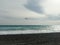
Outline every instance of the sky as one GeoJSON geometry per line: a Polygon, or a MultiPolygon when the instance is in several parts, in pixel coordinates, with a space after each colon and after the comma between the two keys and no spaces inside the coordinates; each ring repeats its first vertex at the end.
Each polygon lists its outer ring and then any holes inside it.
{"type": "Polygon", "coordinates": [[[33,24],[31,25],[40,24],[38,25],[43,24],[60,24],[60,0],[0,0],[0,25],[29,25],[33,24]]]}

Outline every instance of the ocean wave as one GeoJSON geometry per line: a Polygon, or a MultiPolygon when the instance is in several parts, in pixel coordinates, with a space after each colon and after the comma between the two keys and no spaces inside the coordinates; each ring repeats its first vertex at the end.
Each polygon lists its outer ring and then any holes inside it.
{"type": "Polygon", "coordinates": [[[52,29],[51,26],[47,25],[25,25],[21,26],[23,25],[18,26],[14,25],[16,26],[11,25],[13,26],[8,26],[2,25],[4,26],[0,26],[0,30],[48,30],[52,29]]]}
{"type": "Polygon", "coordinates": [[[9,30],[11,31],[0,31],[0,35],[4,35],[13,34],[31,34],[42,33],[51,33],[60,32],[60,30],[55,31],[57,30],[23,30],[25,31],[19,30],[13,30],[15,31],[9,30]]]}
{"type": "Polygon", "coordinates": [[[0,24],[0,35],[4,35],[13,34],[28,34],[41,33],[49,33],[56,32],[60,32],[60,25],[23,25],[17,26],[19,25],[15,26],[11,25],[12,26],[8,25],[10,26],[4,26],[6,25],[2,26],[0,24]]]}

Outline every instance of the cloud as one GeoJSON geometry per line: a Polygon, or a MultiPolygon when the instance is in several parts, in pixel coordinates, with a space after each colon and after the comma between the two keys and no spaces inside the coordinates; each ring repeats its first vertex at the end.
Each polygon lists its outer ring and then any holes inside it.
{"type": "Polygon", "coordinates": [[[24,5],[26,8],[37,13],[43,13],[43,7],[38,4],[42,1],[40,0],[29,0],[26,2],[28,3],[24,5]]]}
{"type": "MultiPolygon", "coordinates": [[[[19,18],[23,17],[22,18],[26,17],[30,18],[29,17],[33,18],[44,17],[46,15],[42,14],[38,14],[25,8],[23,5],[27,3],[28,0],[5,0],[7,1],[3,0],[2,1],[0,0],[0,2],[3,2],[1,3],[0,4],[0,13],[1,11],[0,16],[15,17],[19,18]],[[1,5],[2,3],[2,7],[1,5]]],[[[35,2],[33,1],[35,0],[31,0],[32,4],[34,2],[35,5],[35,3],[36,1],[39,2],[36,0],[35,2]]],[[[38,9],[37,7],[36,11],[38,9]]],[[[36,4],[36,6],[37,6],[37,5],[36,4]]],[[[34,7],[34,6],[33,5],[33,7],[34,7]]]]}
{"type": "Polygon", "coordinates": [[[59,15],[60,13],[60,0],[46,0],[44,1],[46,2],[42,3],[42,7],[44,7],[44,13],[48,15],[59,15]]]}
{"type": "MultiPolygon", "coordinates": [[[[53,8],[48,7],[49,5],[46,5],[46,4],[50,4],[49,1],[45,3],[42,3],[45,2],[45,1],[42,2],[42,0],[0,0],[0,24],[48,24],[48,23],[50,24],[50,23],[54,24],[54,20],[56,23],[57,21],[59,22],[58,20],[60,20],[60,16],[56,14],[55,16],[54,14],[56,11],[54,13],[53,8]],[[47,8],[46,10],[45,8],[47,8]],[[26,20],[26,18],[28,19],[26,20]],[[48,21],[50,21],[48,22],[48,21]],[[51,9],[52,9],[52,10],[51,9]],[[48,11],[47,10],[48,10],[48,11]],[[50,10],[51,10],[51,11],[50,10]],[[52,13],[51,12],[52,12],[52,13]],[[50,23],[49,23],[50,22],[50,23]]],[[[57,11],[58,13],[60,10],[59,11],[57,11]]],[[[54,9],[56,9],[54,8],[54,9]]],[[[57,8],[57,7],[56,7],[57,8]]]]}
{"type": "Polygon", "coordinates": [[[42,14],[41,13],[45,15],[45,17],[44,18],[40,18],[40,19],[45,20],[60,20],[60,15],[59,17],[60,11],[60,0],[29,0],[26,2],[28,3],[24,5],[25,7],[26,8],[36,13],[42,14]]]}
{"type": "Polygon", "coordinates": [[[52,15],[48,15],[47,19],[49,20],[56,21],[60,20],[60,15],[56,16],[52,15]]]}

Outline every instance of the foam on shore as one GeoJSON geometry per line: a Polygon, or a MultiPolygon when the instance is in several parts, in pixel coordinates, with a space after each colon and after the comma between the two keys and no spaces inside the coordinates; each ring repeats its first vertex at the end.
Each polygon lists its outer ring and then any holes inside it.
{"type": "Polygon", "coordinates": [[[20,30],[11,31],[13,30],[9,31],[0,31],[0,35],[4,35],[13,34],[31,34],[42,33],[51,33],[60,32],[60,30],[55,31],[57,30],[22,30],[24,31],[20,30]]]}

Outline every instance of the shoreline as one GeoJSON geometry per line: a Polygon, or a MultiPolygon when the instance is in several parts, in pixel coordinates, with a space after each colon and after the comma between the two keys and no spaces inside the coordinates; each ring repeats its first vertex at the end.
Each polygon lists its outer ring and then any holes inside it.
{"type": "Polygon", "coordinates": [[[46,33],[59,33],[60,31],[60,30],[9,30],[11,31],[7,30],[3,31],[5,30],[1,31],[0,30],[0,35],[7,35],[14,34],[12,35],[21,34],[32,34],[43,33],[43,34],[46,33]]]}
{"type": "Polygon", "coordinates": [[[60,32],[56,32],[58,33],[42,33],[30,34],[14,34],[12,35],[13,34],[7,35],[0,35],[0,45],[60,45],[60,32]]]}

